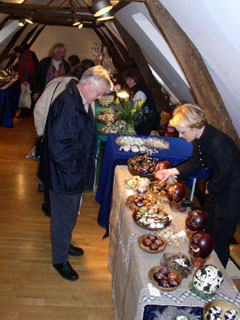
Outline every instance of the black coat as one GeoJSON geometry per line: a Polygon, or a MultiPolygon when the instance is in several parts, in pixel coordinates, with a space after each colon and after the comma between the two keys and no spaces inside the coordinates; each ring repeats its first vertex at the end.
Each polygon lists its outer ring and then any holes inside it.
{"type": "Polygon", "coordinates": [[[52,191],[65,194],[72,194],[79,193],[87,189],[89,190],[93,185],[95,174],[95,159],[94,150],[95,132],[93,120],[89,114],[85,111],[80,94],[76,86],[77,80],[71,80],[67,86],[66,90],[59,96],[50,107],[45,129],[44,140],[43,154],[41,158],[41,178],[46,186],[52,191]]]}
{"type": "Polygon", "coordinates": [[[151,112],[152,113],[151,117],[148,118],[141,123],[139,125],[135,126],[136,133],[139,135],[148,135],[150,134],[152,130],[157,130],[158,126],[160,123],[160,115],[156,107],[156,105],[151,91],[148,87],[144,82],[141,82],[137,84],[131,89],[133,96],[139,91],[141,91],[145,94],[147,98],[144,104],[143,103],[143,107],[147,106],[151,112]]]}
{"type": "MultiPolygon", "coordinates": [[[[40,95],[43,91],[46,85],[46,82],[48,69],[52,59],[51,57],[47,57],[47,58],[42,59],[39,63],[38,67],[36,71],[31,78],[31,86],[32,94],[39,93],[40,95]]],[[[68,63],[64,60],[63,61],[65,73],[65,74],[69,72],[70,71],[70,67],[68,63]]]]}
{"type": "Polygon", "coordinates": [[[210,171],[210,176],[208,184],[208,192],[215,197],[221,196],[223,193],[236,191],[240,191],[240,151],[232,139],[227,135],[210,125],[207,124],[201,137],[193,142],[193,157],[185,163],[178,166],[177,167],[180,173],[179,178],[184,179],[199,171],[202,167],[206,167],[210,171]]]}

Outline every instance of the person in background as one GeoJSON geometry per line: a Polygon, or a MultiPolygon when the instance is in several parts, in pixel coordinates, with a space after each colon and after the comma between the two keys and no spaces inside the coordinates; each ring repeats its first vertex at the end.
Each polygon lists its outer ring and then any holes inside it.
{"type": "Polygon", "coordinates": [[[35,68],[33,59],[32,54],[27,47],[20,46],[16,46],[14,49],[15,54],[18,58],[18,70],[21,87],[21,95],[28,92],[29,100],[27,104],[29,105],[25,105],[23,99],[23,105],[19,105],[21,110],[19,116],[16,118],[22,118],[30,115],[31,113],[31,102],[30,81],[33,74],[34,74],[35,68]]]}
{"type": "Polygon", "coordinates": [[[80,65],[81,62],[80,61],[79,57],[76,55],[72,55],[68,57],[68,61],[70,65],[71,69],[71,71],[76,67],[80,65]]]}
{"type": "MultiPolygon", "coordinates": [[[[35,144],[36,150],[36,157],[40,160],[43,140],[44,131],[50,105],[51,105],[61,92],[62,92],[66,89],[66,85],[73,79],[78,80],[82,77],[81,76],[86,69],[81,66],[77,66],[76,68],[67,75],[66,75],[52,79],[46,86],[43,92],[37,101],[35,105],[34,112],[33,111],[35,128],[38,136],[38,138],[35,144]]],[[[38,191],[44,191],[44,202],[42,205],[42,210],[48,217],[52,214],[50,212],[50,208],[49,189],[45,188],[43,182],[39,179],[38,191]]],[[[40,175],[40,173],[37,174],[40,175]]]]}
{"type": "Polygon", "coordinates": [[[84,59],[84,61],[83,59],[81,63],[82,65],[82,66],[87,68],[95,66],[95,64],[93,60],[89,59],[84,59]]]}
{"type": "Polygon", "coordinates": [[[70,67],[68,63],[64,60],[64,56],[66,51],[64,44],[60,43],[56,43],[50,52],[50,56],[45,58],[41,60],[38,67],[36,71],[32,77],[32,90],[33,100],[36,101],[43,91],[47,83],[52,79],[57,76],[62,76],[70,71],[70,67]]]}
{"type": "Polygon", "coordinates": [[[234,236],[237,225],[240,219],[240,151],[232,139],[227,135],[212,126],[208,124],[204,113],[199,106],[189,104],[185,104],[176,108],[173,112],[173,117],[170,121],[170,125],[174,127],[179,132],[179,136],[188,142],[193,142],[193,155],[188,161],[173,168],[162,170],[156,169],[155,177],[162,182],[166,181],[170,176],[177,175],[181,180],[185,179],[201,170],[202,167],[206,167],[210,171],[210,176],[206,186],[203,208],[208,212],[209,218],[209,223],[206,231],[212,236],[214,244],[214,248],[223,266],[226,267],[229,256],[229,248],[231,241],[234,236]]]}
{"type": "Polygon", "coordinates": [[[95,129],[93,116],[89,105],[111,89],[112,83],[106,70],[100,66],[96,66],[86,70],[81,77],[80,81],[73,79],[69,82],[66,88],[54,101],[49,110],[45,131],[45,137],[43,145],[43,151],[40,163],[43,167],[41,179],[48,188],[50,193],[51,215],[51,230],[52,258],[53,266],[60,275],[67,280],[74,281],[78,279],[78,274],[71,266],[68,260],[69,255],[76,256],[80,256],[84,253],[82,249],[71,245],[72,232],[76,223],[78,215],[80,202],[83,191],[89,189],[93,186],[95,174],[95,156],[94,151],[95,129]]]}
{"type": "Polygon", "coordinates": [[[143,100],[144,102],[143,107],[147,106],[152,113],[151,117],[148,118],[135,127],[136,133],[139,135],[150,135],[151,131],[157,129],[160,123],[160,115],[158,111],[151,91],[148,87],[144,82],[137,68],[129,68],[123,73],[122,77],[131,91],[133,99],[134,101],[143,100]]]}

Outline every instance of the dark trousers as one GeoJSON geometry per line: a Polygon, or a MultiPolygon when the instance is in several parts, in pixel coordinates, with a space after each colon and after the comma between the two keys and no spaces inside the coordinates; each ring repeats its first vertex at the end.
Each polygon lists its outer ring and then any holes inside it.
{"type": "Polygon", "coordinates": [[[51,208],[51,231],[52,253],[52,260],[54,264],[62,263],[63,262],[68,261],[68,254],[71,242],[72,236],[72,232],[77,220],[80,202],[81,197],[81,193],[68,195],[56,193],[52,191],[49,191],[51,208]]]}
{"type": "Polygon", "coordinates": [[[204,208],[208,213],[209,217],[209,221],[207,231],[213,238],[214,248],[222,264],[225,268],[227,264],[230,252],[229,247],[234,236],[238,222],[240,221],[240,197],[239,192],[226,192],[219,197],[214,198],[208,195],[205,196],[204,201],[204,208]]]}

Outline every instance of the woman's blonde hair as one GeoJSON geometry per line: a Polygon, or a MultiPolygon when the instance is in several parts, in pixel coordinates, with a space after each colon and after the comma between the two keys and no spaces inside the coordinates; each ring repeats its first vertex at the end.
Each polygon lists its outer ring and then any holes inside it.
{"type": "Polygon", "coordinates": [[[173,112],[173,118],[169,121],[170,125],[174,127],[195,128],[201,129],[203,127],[207,124],[206,116],[200,107],[196,105],[190,104],[184,104],[184,105],[177,107],[173,112]]]}

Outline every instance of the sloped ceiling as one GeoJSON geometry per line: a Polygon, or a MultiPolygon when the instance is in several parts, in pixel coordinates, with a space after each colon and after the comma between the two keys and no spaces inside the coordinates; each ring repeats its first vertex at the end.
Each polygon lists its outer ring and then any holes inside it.
{"type": "MultiPolygon", "coordinates": [[[[240,108],[239,103],[240,99],[239,80],[240,61],[239,57],[240,51],[240,42],[238,32],[240,29],[240,22],[238,18],[238,13],[240,10],[240,4],[238,0],[233,0],[229,2],[221,0],[200,0],[196,1],[188,0],[159,0],[165,7],[194,44],[201,54],[212,77],[217,87],[239,136],[240,136],[240,108]]],[[[181,101],[191,101],[191,94],[180,67],[169,49],[167,44],[156,29],[143,3],[131,3],[126,7],[117,12],[115,16],[118,20],[136,41],[143,52],[148,62],[181,101]],[[148,36],[147,33],[149,29],[147,26],[151,26],[152,30],[148,36]]]]}
{"type": "MultiPolygon", "coordinates": [[[[240,61],[239,57],[240,53],[240,40],[239,36],[240,22],[238,15],[240,11],[240,4],[239,0],[233,0],[229,1],[221,0],[200,0],[196,1],[188,0],[153,0],[160,2],[168,11],[186,34],[191,40],[201,55],[213,79],[222,98],[235,128],[240,137],[240,110],[239,103],[240,99],[239,80],[240,61]]],[[[116,8],[115,16],[118,20],[135,40],[141,49],[148,62],[156,73],[161,77],[167,87],[182,101],[193,101],[189,86],[179,65],[173,55],[167,44],[156,28],[145,6],[144,1],[125,1],[121,0],[116,8]],[[124,7],[124,3],[129,5],[124,7]],[[150,34],[146,32],[150,30],[150,34]]],[[[92,2],[91,0],[28,0],[23,2],[23,5],[59,7],[70,9],[74,7],[80,8],[84,12],[88,10],[92,2]]],[[[1,10],[1,4],[8,3],[16,4],[22,2],[18,0],[0,1],[0,21],[8,15],[1,10]]],[[[109,30],[113,31],[119,38],[122,41],[113,23],[107,23],[109,30]]],[[[17,21],[9,20],[5,27],[11,28],[17,21]]],[[[5,46],[7,39],[1,43],[1,46],[5,46]]],[[[104,24],[93,26],[97,28],[104,26],[104,24]]],[[[0,34],[0,38],[4,31],[2,30],[0,34]]],[[[88,19],[92,19],[91,14],[88,19]]]]}

